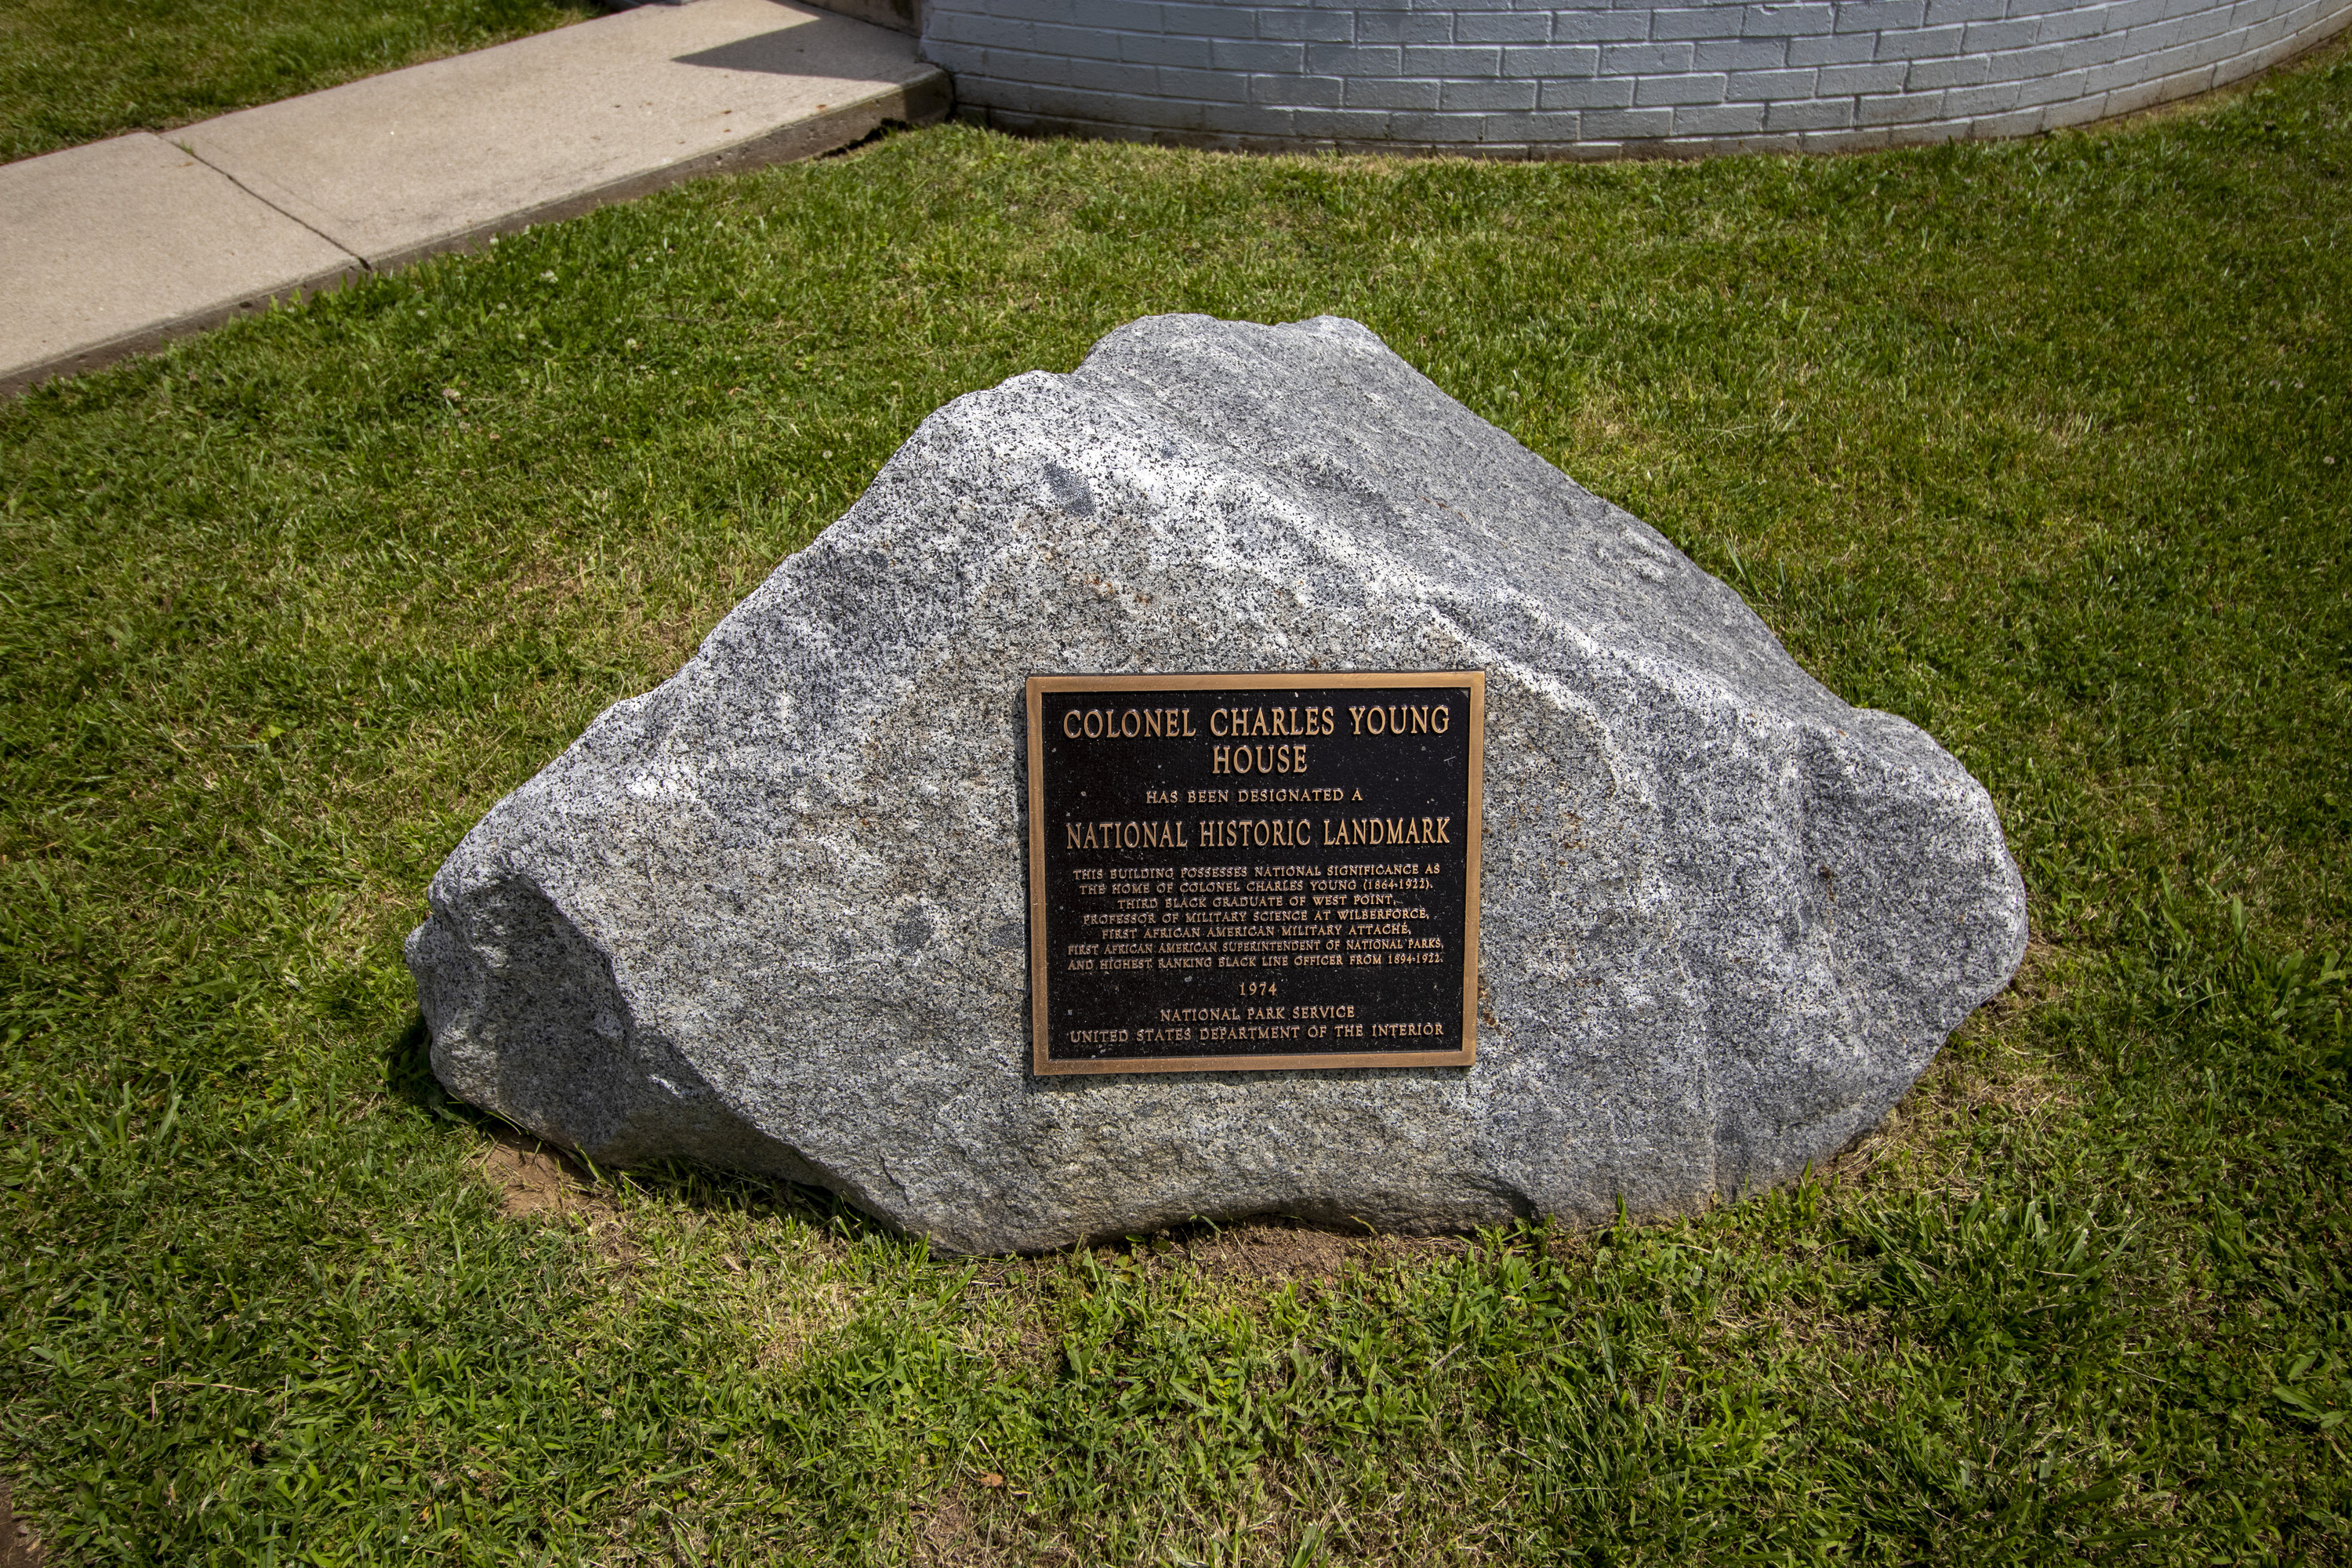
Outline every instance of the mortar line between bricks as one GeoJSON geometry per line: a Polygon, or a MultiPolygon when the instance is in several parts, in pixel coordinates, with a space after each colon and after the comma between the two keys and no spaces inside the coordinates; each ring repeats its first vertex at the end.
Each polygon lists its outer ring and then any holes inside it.
{"type": "Polygon", "coordinates": [[[339,240],[284,208],[247,184],[229,170],[213,163],[194,148],[183,142],[173,141],[172,144],[198,163],[218,174],[239,190],[343,254],[365,271],[373,273],[375,269],[370,261],[341,244],[339,240]]]}

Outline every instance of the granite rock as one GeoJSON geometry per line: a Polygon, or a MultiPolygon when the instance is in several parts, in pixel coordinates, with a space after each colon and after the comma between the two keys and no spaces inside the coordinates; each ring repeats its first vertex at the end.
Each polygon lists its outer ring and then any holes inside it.
{"type": "Polygon", "coordinates": [[[1788,1179],[1879,1121],[1968,1013],[2008,982],[2026,942],[2024,891],[1986,791],[1914,724],[1845,703],[1801,670],[1742,600],[1633,516],[1595,497],[1444,394],[1359,324],[1328,317],[1277,327],[1172,315],[1117,330],[1070,375],[1032,373],[958,399],[928,417],[850,510],[730,613],[675,678],[604,712],[572,747],[487,814],[440,869],[408,948],[440,1078],[454,1093],[609,1166],[681,1157],[813,1183],[952,1252],[1031,1251],[1188,1220],[1270,1213],[1423,1231],[1544,1213],[1580,1221],[1675,1212],[1788,1179]],[[1028,1070],[1023,688],[1027,672],[1468,668],[1487,672],[1479,1055],[1475,1068],[1034,1078],[1028,1070]]]}

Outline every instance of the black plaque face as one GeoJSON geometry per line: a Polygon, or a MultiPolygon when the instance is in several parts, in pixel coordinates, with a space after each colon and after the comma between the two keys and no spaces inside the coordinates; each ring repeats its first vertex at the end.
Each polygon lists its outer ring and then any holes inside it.
{"type": "Polygon", "coordinates": [[[1474,1062],[1484,685],[1482,672],[1031,677],[1027,682],[1034,1069],[1039,1074],[1459,1065],[1474,1062]]]}

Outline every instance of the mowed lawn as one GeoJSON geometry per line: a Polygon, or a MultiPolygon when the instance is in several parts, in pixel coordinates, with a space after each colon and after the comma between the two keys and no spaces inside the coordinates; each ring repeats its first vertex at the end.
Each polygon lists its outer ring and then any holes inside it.
{"type": "Polygon", "coordinates": [[[1592,166],[1242,158],[929,130],[814,163],[700,184],[253,321],[0,408],[0,1469],[59,1563],[2337,1563],[2352,1555],[2352,1047],[2345,1027],[2352,737],[2352,71],[2335,56],[2234,100],[2104,132],[1845,159],[1592,166]],[[2020,983],[1968,1026],[1887,1126],[1803,1185],[1672,1222],[1410,1242],[1228,1224],[1031,1260],[943,1260],[813,1194],[689,1169],[612,1173],[560,1189],[431,1083],[401,946],[432,871],[469,825],[612,701],[666,678],[726,608],[844,508],[929,410],[1022,370],[1069,368],[1110,327],[1169,310],[1277,321],[1332,311],[1362,320],[1448,391],[1724,575],[1833,689],[1925,724],[1990,787],[2031,887],[2036,942],[2020,983]]]}
{"type": "Polygon", "coordinates": [[[0,8],[0,163],[133,131],[164,131],[229,111],[506,40],[596,15],[604,8],[594,0],[7,0],[0,8]]]}

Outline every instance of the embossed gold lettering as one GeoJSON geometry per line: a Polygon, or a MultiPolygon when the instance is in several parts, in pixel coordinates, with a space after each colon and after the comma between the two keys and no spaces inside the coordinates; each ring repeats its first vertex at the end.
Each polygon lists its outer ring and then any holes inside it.
{"type": "Polygon", "coordinates": [[[1476,905],[1464,900],[1465,863],[1451,830],[1467,803],[1476,854],[1478,683],[1417,673],[1321,672],[1284,675],[1034,677],[1030,685],[1030,767],[1032,873],[1034,1050],[1039,1073],[1155,1071],[1470,1060],[1475,1045],[1465,1016],[1473,1004],[1476,905]],[[1159,820],[1128,813],[1189,809],[1212,815],[1159,820]],[[1323,752],[1308,783],[1309,739],[1323,752]],[[1472,750],[1450,738],[1459,717],[1472,750]]]}

